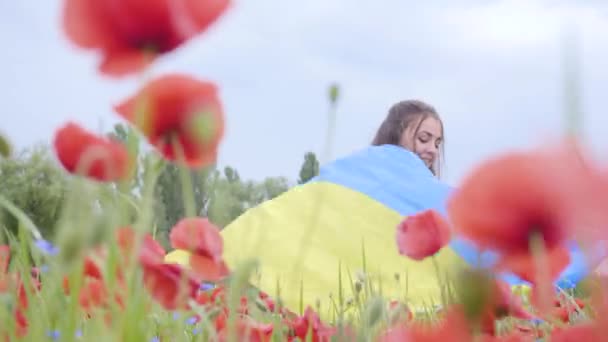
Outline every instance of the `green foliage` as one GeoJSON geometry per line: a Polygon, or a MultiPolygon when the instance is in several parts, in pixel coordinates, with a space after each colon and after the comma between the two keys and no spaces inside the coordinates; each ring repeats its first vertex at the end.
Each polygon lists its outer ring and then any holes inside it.
{"type": "MultiPolygon", "coordinates": [[[[63,203],[67,193],[67,178],[63,170],[55,163],[50,154],[48,148],[42,146],[38,146],[23,152],[11,159],[0,160],[0,193],[8,200],[23,211],[35,224],[45,238],[50,239],[53,235],[55,226],[60,216],[63,203]]],[[[4,211],[0,210],[0,224],[10,232],[16,233],[18,222],[13,216],[4,211]]]]}
{"type": "MultiPolygon", "coordinates": [[[[176,164],[165,162],[163,168],[157,181],[154,193],[155,202],[154,219],[160,240],[166,243],[166,238],[170,230],[181,218],[185,217],[185,209],[182,188],[180,182],[180,171],[176,164]]],[[[194,204],[197,215],[202,216],[209,201],[211,192],[210,179],[209,175],[213,170],[211,167],[206,169],[194,170],[189,171],[193,188],[194,198],[194,204]]]]}
{"type": "Polygon", "coordinates": [[[119,140],[117,141],[127,142],[129,134],[129,130],[133,128],[126,126],[123,124],[116,124],[114,127],[112,132],[108,133],[108,136],[112,139],[119,140]]]}
{"type": "Polygon", "coordinates": [[[256,199],[255,205],[261,204],[263,202],[274,198],[280,195],[288,190],[290,186],[288,180],[284,177],[270,177],[265,179],[262,183],[258,184],[258,194],[261,196],[256,199]]]}
{"type": "MultiPolygon", "coordinates": [[[[62,204],[67,197],[68,177],[62,168],[55,163],[48,147],[40,146],[11,159],[3,160],[0,165],[0,188],[3,195],[28,215],[48,240],[54,237],[54,228],[62,212],[62,204]]],[[[284,177],[269,177],[260,182],[248,180],[242,180],[237,170],[227,165],[221,172],[212,166],[205,169],[189,171],[193,188],[195,209],[198,216],[205,216],[221,228],[224,227],[249,209],[276,197],[289,189],[289,181],[284,177]]],[[[184,202],[178,167],[174,163],[163,162],[161,172],[154,188],[153,213],[152,223],[157,233],[157,238],[168,248],[168,232],[185,214],[184,202]]],[[[143,153],[137,148],[132,151],[137,154],[134,179],[124,189],[115,184],[98,184],[100,198],[96,201],[100,211],[117,212],[120,207],[121,218],[115,222],[120,225],[130,224],[136,220],[141,197],[141,188],[143,181],[143,161],[154,152],[143,153]]],[[[132,145],[137,143],[131,128],[118,123],[108,135],[109,137],[132,145]]],[[[314,153],[307,153],[300,178],[318,173],[318,162],[314,153]]],[[[0,211],[0,218],[3,226],[11,232],[16,232],[17,221],[5,212],[0,211]]]]}
{"type": "Polygon", "coordinates": [[[289,185],[287,179],[283,177],[270,177],[259,183],[252,181],[242,181],[237,171],[229,166],[224,169],[223,175],[217,171],[213,173],[211,182],[212,186],[212,191],[210,201],[206,213],[210,220],[220,227],[224,227],[250,208],[254,207],[281,194],[289,189],[289,185]]]}
{"type": "Polygon", "coordinates": [[[314,152],[307,152],[304,156],[304,161],[302,165],[299,173],[299,177],[298,184],[303,184],[305,183],[319,174],[319,162],[314,152]]]}
{"type": "Polygon", "coordinates": [[[247,198],[247,185],[241,183],[238,174],[231,167],[225,167],[223,175],[218,171],[214,172],[212,179],[213,187],[211,196],[214,198],[209,204],[207,211],[207,215],[211,221],[220,227],[224,227],[242,213],[244,212],[246,206],[245,201],[247,198]]]}
{"type": "MultiPolygon", "coordinates": [[[[247,181],[242,180],[237,170],[228,166],[221,172],[214,167],[198,170],[191,170],[190,175],[193,188],[195,213],[199,216],[207,217],[221,229],[249,209],[263,202],[274,198],[289,189],[289,184],[287,179],[283,177],[268,177],[261,182],[247,181]]],[[[179,168],[171,163],[164,163],[163,169],[155,186],[154,220],[158,234],[158,239],[168,248],[168,235],[170,230],[185,214],[185,210],[182,189],[180,182],[179,168]]]]}
{"type": "Polygon", "coordinates": [[[129,184],[127,184],[131,193],[139,193],[141,190],[143,179],[143,171],[142,173],[144,159],[147,155],[141,153],[140,142],[138,135],[134,128],[121,124],[116,124],[113,129],[113,131],[107,134],[109,138],[120,142],[124,144],[135,162],[133,166],[133,176],[129,184]]]}

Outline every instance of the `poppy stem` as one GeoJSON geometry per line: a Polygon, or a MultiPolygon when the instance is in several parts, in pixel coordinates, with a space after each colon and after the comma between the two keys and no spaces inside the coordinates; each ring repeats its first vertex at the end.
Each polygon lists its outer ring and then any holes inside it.
{"type": "Polygon", "coordinates": [[[182,194],[184,209],[184,217],[196,217],[196,212],[193,188],[192,181],[192,176],[190,171],[186,165],[184,151],[177,136],[173,135],[171,138],[171,143],[173,147],[178,164],[180,178],[180,182],[182,187],[182,194]]]}
{"type": "MultiPolygon", "coordinates": [[[[295,276],[297,272],[301,269],[302,265],[305,261],[306,255],[308,252],[311,244],[311,240],[319,226],[320,226],[322,211],[325,204],[326,192],[322,189],[317,189],[315,195],[314,204],[310,218],[309,229],[307,233],[302,235],[302,236],[295,264],[292,268],[292,274],[295,276]]],[[[337,103],[339,96],[339,89],[337,85],[332,85],[329,90],[329,98],[330,106],[328,118],[328,127],[326,135],[326,139],[324,145],[324,151],[319,164],[327,163],[331,157],[331,153],[335,128],[337,103]]]]}
{"type": "Polygon", "coordinates": [[[562,55],[562,66],[564,81],[564,110],[566,130],[567,135],[578,137],[582,135],[583,112],[581,107],[581,89],[580,80],[581,76],[580,63],[580,51],[577,27],[573,27],[570,31],[565,32],[562,43],[563,52],[562,55]]]}
{"type": "Polygon", "coordinates": [[[447,306],[447,302],[443,284],[442,283],[441,275],[438,263],[434,254],[431,258],[436,275],[437,276],[438,284],[440,291],[441,299],[442,303],[442,307],[446,307],[447,306]]]}
{"type": "Polygon", "coordinates": [[[237,334],[239,314],[238,309],[240,302],[246,288],[248,287],[251,276],[259,266],[259,263],[257,259],[249,259],[238,266],[238,267],[232,275],[229,282],[228,301],[228,319],[226,324],[227,334],[227,342],[237,341],[237,334]]]}
{"type": "Polygon", "coordinates": [[[339,87],[334,84],[330,86],[329,91],[330,108],[328,116],[328,126],[327,128],[323,154],[322,156],[321,163],[327,163],[331,159],[333,143],[333,139],[335,135],[336,117],[337,107],[337,103],[339,96],[339,87]]]}
{"type": "Polygon", "coordinates": [[[549,262],[546,247],[542,235],[538,233],[533,233],[530,237],[529,243],[530,245],[530,251],[533,258],[535,274],[535,285],[539,290],[538,294],[539,296],[539,303],[541,311],[548,310],[551,304],[550,302],[551,282],[549,270],[549,262]]]}

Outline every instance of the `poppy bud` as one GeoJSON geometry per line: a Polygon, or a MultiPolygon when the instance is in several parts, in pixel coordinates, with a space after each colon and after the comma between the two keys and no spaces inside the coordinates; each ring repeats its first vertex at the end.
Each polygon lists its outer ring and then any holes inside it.
{"type": "Polygon", "coordinates": [[[9,143],[7,138],[1,135],[0,136],[0,156],[7,158],[11,156],[12,150],[11,146],[9,143]]]}
{"type": "Polygon", "coordinates": [[[335,83],[331,85],[330,84],[329,93],[329,99],[331,104],[336,104],[337,101],[339,97],[340,93],[339,85],[335,83]]]}

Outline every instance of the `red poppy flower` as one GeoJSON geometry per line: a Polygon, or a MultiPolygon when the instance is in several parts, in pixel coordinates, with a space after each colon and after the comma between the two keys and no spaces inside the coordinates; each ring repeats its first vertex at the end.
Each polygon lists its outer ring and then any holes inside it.
{"type": "MultiPolygon", "coordinates": [[[[122,254],[123,258],[127,258],[131,256],[133,251],[135,244],[136,233],[131,227],[127,226],[118,228],[115,232],[115,236],[119,249],[122,254]]],[[[161,252],[159,251],[159,255],[165,252],[161,252]]]]}
{"type": "MultiPolygon", "coordinates": [[[[265,324],[254,321],[251,317],[245,316],[238,317],[236,331],[238,341],[259,342],[266,342],[270,341],[272,336],[274,327],[272,323],[265,324]]],[[[227,329],[224,329],[219,332],[218,336],[219,342],[224,342],[228,340],[228,334],[227,329]]]]}
{"type": "Polygon", "coordinates": [[[534,335],[516,330],[514,331],[510,331],[508,334],[499,336],[489,335],[485,334],[480,336],[479,338],[474,341],[479,342],[535,342],[539,340],[533,336],[534,335]]]}
{"type": "Polygon", "coordinates": [[[114,108],[123,117],[141,130],[151,144],[168,160],[179,162],[182,156],[187,165],[191,167],[204,167],[216,162],[218,146],[224,134],[224,125],[223,110],[214,84],[197,80],[185,75],[173,74],[154,79],[136,94],[114,108]]]}
{"type": "Polygon", "coordinates": [[[14,318],[16,323],[16,337],[21,338],[26,336],[28,331],[29,324],[25,315],[22,310],[18,309],[16,309],[14,314],[14,318]]]}
{"type": "Polygon", "coordinates": [[[398,226],[397,231],[397,244],[399,253],[415,260],[421,260],[436,253],[450,241],[450,229],[448,225],[440,215],[435,210],[426,210],[420,213],[406,217],[398,226]]]}
{"type": "MultiPolygon", "coordinates": [[[[152,263],[162,263],[166,253],[162,246],[149,234],[143,234],[140,238],[139,248],[137,251],[140,262],[149,264],[152,263]]],[[[137,234],[131,227],[125,226],[116,230],[116,240],[120,250],[121,256],[124,262],[126,262],[132,257],[136,243],[137,234]]]]}
{"type": "Polygon", "coordinates": [[[412,312],[406,304],[394,300],[389,303],[390,317],[390,324],[392,325],[399,324],[403,324],[411,321],[415,318],[412,312]]]}
{"type": "MultiPolygon", "coordinates": [[[[21,338],[27,334],[29,325],[24,312],[28,308],[29,302],[24,282],[23,282],[19,273],[8,274],[8,265],[10,261],[10,247],[6,245],[0,245],[0,295],[8,291],[16,291],[11,293],[17,300],[16,304],[13,309],[13,313],[16,326],[15,332],[17,337],[21,338]]],[[[31,277],[28,290],[32,293],[40,290],[41,286],[40,282],[35,277],[31,277]]],[[[9,340],[7,336],[5,339],[9,340]]]]}
{"type": "MultiPolygon", "coordinates": [[[[143,277],[145,285],[152,297],[167,309],[171,310],[189,308],[188,300],[196,298],[199,287],[199,281],[189,272],[179,265],[164,263],[165,250],[147,233],[143,238],[138,254],[140,263],[143,269],[143,277]]],[[[135,232],[128,228],[119,229],[119,243],[126,254],[130,254],[133,248],[135,236],[135,232]]]]}
{"type": "Polygon", "coordinates": [[[170,241],[172,246],[177,249],[183,249],[199,255],[206,256],[213,259],[221,258],[223,250],[223,241],[218,228],[210,222],[207,218],[196,217],[194,218],[186,218],[177,222],[170,232],[170,241]]]}
{"type": "Polygon", "coordinates": [[[276,307],[275,303],[269,295],[262,291],[259,292],[259,297],[265,305],[265,306],[270,312],[274,312],[276,307]]]}
{"type": "Polygon", "coordinates": [[[468,342],[473,341],[473,337],[463,311],[461,307],[457,306],[453,306],[448,308],[446,313],[439,323],[433,324],[428,324],[420,322],[416,322],[408,325],[401,325],[392,327],[381,333],[377,340],[380,342],[398,342],[405,341],[428,342],[444,341],[463,342],[468,342]]]}
{"type": "Polygon", "coordinates": [[[97,279],[102,279],[103,277],[101,269],[99,265],[90,257],[86,257],[84,263],[84,274],[85,276],[97,279]]]}
{"type": "Polygon", "coordinates": [[[331,327],[324,324],[323,323],[317,313],[311,308],[307,307],[303,316],[299,317],[292,321],[288,321],[287,324],[293,331],[292,337],[298,337],[301,341],[324,342],[328,342],[336,334],[337,330],[335,327],[331,327]]]}
{"type": "Polygon", "coordinates": [[[27,309],[29,302],[26,287],[27,285],[31,294],[35,291],[39,291],[41,287],[39,280],[30,275],[29,280],[24,282],[20,273],[8,273],[8,264],[10,260],[10,247],[5,245],[0,245],[0,294],[9,291],[15,291],[15,296],[18,300],[18,309],[27,309]]]}
{"type": "Polygon", "coordinates": [[[585,302],[578,298],[570,298],[561,293],[560,293],[553,298],[551,305],[547,308],[541,308],[539,288],[534,287],[531,294],[530,302],[545,316],[557,319],[565,323],[570,322],[570,316],[585,308],[585,302]]]}
{"type": "Polygon", "coordinates": [[[591,168],[582,161],[580,151],[568,142],[557,147],[527,152],[512,153],[487,161],[473,171],[449,200],[448,207],[450,218],[457,231],[483,248],[494,249],[504,254],[519,253],[529,253],[530,236],[536,234],[541,238],[548,250],[559,245],[571,236],[573,227],[579,227],[585,220],[590,208],[597,208],[606,195],[599,192],[597,187],[599,179],[591,168]]]}
{"type": "MultiPolygon", "coordinates": [[[[531,283],[540,285],[538,276],[542,274],[536,264],[535,257],[528,253],[512,253],[504,255],[495,267],[498,270],[507,270],[512,272],[522,279],[531,283]]],[[[564,246],[558,246],[546,251],[545,255],[546,265],[540,268],[546,273],[547,278],[541,280],[545,282],[550,282],[556,279],[567,266],[570,262],[570,257],[569,252],[564,246]]]]}
{"type": "Polygon", "coordinates": [[[223,246],[223,241],[219,232],[218,228],[205,218],[188,218],[180,220],[171,230],[170,237],[171,244],[174,248],[187,250],[191,252],[189,266],[199,276],[201,281],[218,281],[229,274],[229,270],[222,258],[223,246]]]}
{"type": "Polygon", "coordinates": [[[530,324],[526,325],[520,323],[515,325],[514,328],[515,331],[524,336],[530,338],[534,341],[541,339],[545,336],[545,331],[542,329],[540,329],[531,325],[530,324]]]}
{"type": "Polygon", "coordinates": [[[229,275],[230,271],[226,263],[222,259],[216,260],[211,259],[205,256],[193,254],[190,257],[190,262],[189,264],[191,269],[200,281],[204,281],[215,282],[219,281],[223,279],[229,275]]]}
{"type": "MultiPolygon", "coordinates": [[[[99,248],[85,256],[83,267],[83,276],[85,281],[90,278],[91,279],[103,280],[102,263],[105,258],[104,251],[99,248]]],[[[71,291],[69,282],[69,278],[67,275],[62,278],[62,286],[65,294],[69,295],[71,291]]]]}
{"type": "Polygon", "coordinates": [[[568,326],[564,328],[556,328],[552,333],[550,338],[551,342],[596,342],[605,341],[605,335],[601,333],[603,329],[598,329],[597,324],[592,322],[591,322],[573,326],[568,326]]]}
{"type": "Polygon", "coordinates": [[[219,286],[215,288],[210,292],[204,291],[200,291],[196,298],[197,303],[201,305],[211,305],[217,302],[224,303],[226,302],[226,292],[224,286],[219,286]]]}
{"type": "Polygon", "coordinates": [[[102,280],[94,278],[85,278],[83,287],[81,288],[79,296],[79,303],[84,310],[88,312],[94,308],[99,307],[105,305],[107,300],[108,292],[104,283],[102,280]]]}
{"type": "Polygon", "coordinates": [[[165,252],[162,246],[147,233],[143,238],[139,256],[140,262],[145,264],[158,263],[163,263],[164,261],[165,252]]]}
{"type": "Polygon", "coordinates": [[[230,4],[230,0],[69,0],[65,0],[63,12],[64,29],[69,39],[80,48],[98,50],[102,56],[100,71],[108,76],[121,76],[141,71],[158,56],[173,51],[192,38],[204,31],[224,13],[230,4]]]}
{"type": "Polygon", "coordinates": [[[93,179],[101,181],[116,181],[126,179],[129,175],[129,158],[127,150],[121,143],[105,138],[100,137],[93,134],[74,123],[70,122],[65,125],[58,130],[55,135],[54,142],[55,151],[59,160],[65,169],[72,173],[79,174],[83,174],[93,179]]]}
{"type": "Polygon", "coordinates": [[[183,268],[178,265],[172,264],[143,264],[144,283],[153,298],[161,304],[165,309],[170,310],[183,309],[188,308],[188,299],[195,298],[199,287],[199,283],[196,279],[192,278],[188,272],[185,272],[183,268]]]}
{"type": "MultiPolygon", "coordinates": [[[[125,305],[124,296],[127,291],[127,285],[123,275],[121,265],[117,266],[116,286],[111,293],[105,282],[103,271],[104,265],[107,261],[107,252],[103,246],[98,246],[89,252],[85,257],[82,268],[83,275],[81,291],[77,294],[80,306],[84,310],[88,317],[91,317],[92,311],[98,308],[103,308],[107,309],[110,304],[109,300],[113,297],[116,303],[123,309],[125,305]]],[[[71,291],[69,277],[64,275],[62,284],[65,295],[70,295],[71,291]]]]}

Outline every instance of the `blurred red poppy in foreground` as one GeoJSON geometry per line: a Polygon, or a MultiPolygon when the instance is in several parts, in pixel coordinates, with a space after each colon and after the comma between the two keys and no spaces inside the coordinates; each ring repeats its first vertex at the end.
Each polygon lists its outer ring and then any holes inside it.
{"type": "Polygon", "coordinates": [[[559,327],[552,331],[550,340],[553,342],[601,342],[605,341],[605,335],[602,335],[596,324],[592,322],[585,322],[585,323],[573,326],[559,327]]]}
{"type": "MultiPolygon", "coordinates": [[[[274,327],[272,323],[260,323],[247,316],[242,316],[237,319],[236,328],[236,336],[238,341],[257,342],[270,342],[273,333],[274,327]]],[[[223,342],[228,341],[228,329],[224,328],[218,332],[218,338],[219,342],[223,342]]]]}
{"type": "Polygon", "coordinates": [[[57,157],[65,169],[74,174],[81,174],[93,179],[100,181],[115,181],[125,179],[129,176],[129,158],[127,150],[121,143],[95,135],[86,130],[74,123],[70,122],[61,127],[56,133],[54,140],[54,146],[57,157]]]}
{"type": "Polygon", "coordinates": [[[155,59],[158,55],[171,52],[195,36],[203,32],[223,14],[230,4],[230,0],[157,0],[153,1],[143,0],[65,0],[63,12],[64,28],[69,39],[80,48],[99,50],[103,58],[99,68],[102,73],[112,76],[121,76],[140,71],[155,59]]]}
{"type": "Polygon", "coordinates": [[[567,266],[571,262],[569,252],[564,246],[559,246],[547,251],[545,255],[546,256],[545,263],[541,265],[537,265],[537,261],[526,252],[509,254],[508,257],[502,258],[495,267],[497,271],[507,270],[512,272],[517,275],[522,279],[531,283],[536,283],[538,279],[539,274],[544,273],[550,279],[556,279],[567,266]]]}
{"type": "Polygon", "coordinates": [[[540,302],[540,289],[535,286],[532,290],[530,298],[530,302],[540,313],[540,315],[549,319],[556,319],[562,322],[566,323],[570,322],[571,315],[577,314],[577,313],[582,311],[586,306],[585,302],[579,298],[571,297],[560,292],[556,294],[552,293],[552,297],[549,306],[545,308],[542,307],[540,302]]]}
{"type": "Polygon", "coordinates": [[[143,132],[151,144],[156,147],[165,158],[172,161],[181,161],[181,157],[189,167],[205,167],[215,162],[217,157],[217,150],[224,133],[224,120],[222,106],[218,97],[216,86],[211,83],[197,80],[186,75],[172,74],[154,79],[134,95],[114,108],[123,117],[143,132]]]}
{"type": "Polygon", "coordinates": [[[380,334],[377,342],[400,342],[405,341],[428,342],[444,341],[459,342],[469,342],[473,341],[473,336],[463,311],[460,306],[455,305],[447,308],[445,316],[437,323],[414,322],[408,325],[401,325],[392,327],[380,334]]]}
{"type": "MultiPolygon", "coordinates": [[[[514,257],[518,260],[504,260],[503,264],[516,266],[513,270],[519,275],[529,275],[536,272],[525,269],[534,264],[530,259],[532,251],[530,247],[531,237],[536,236],[548,252],[548,256],[556,258],[549,260],[552,276],[556,276],[568,263],[562,252],[551,251],[556,248],[562,248],[563,243],[573,235],[572,229],[576,229],[588,223],[590,209],[596,209],[606,196],[600,191],[602,183],[594,170],[584,163],[577,145],[569,141],[555,147],[526,152],[513,153],[489,160],[473,171],[449,200],[448,207],[450,218],[457,231],[482,247],[496,250],[506,258],[514,257]]],[[[601,223],[595,219],[594,224],[601,223]]]]}
{"type": "Polygon", "coordinates": [[[421,260],[436,253],[450,241],[450,229],[447,223],[435,210],[427,210],[417,214],[406,217],[397,227],[397,244],[399,253],[415,260],[421,260]]]}
{"type": "Polygon", "coordinates": [[[495,336],[496,332],[496,320],[509,316],[520,319],[528,320],[535,317],[523,307],[523,304],[519,297],[515,296],[507,283],[494,278],[489,284],[486,301],[481,313],[480,321],[481,327],[481,331],[485,334],[491,336],[495,336]]]}

